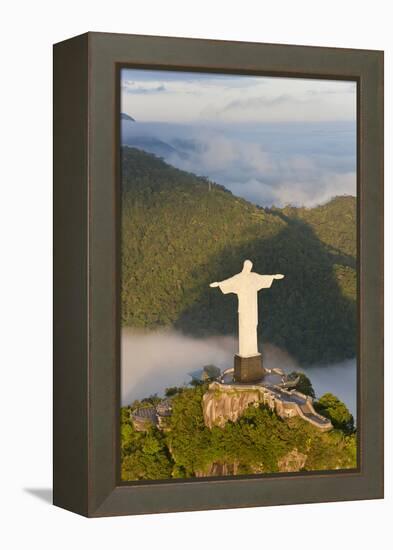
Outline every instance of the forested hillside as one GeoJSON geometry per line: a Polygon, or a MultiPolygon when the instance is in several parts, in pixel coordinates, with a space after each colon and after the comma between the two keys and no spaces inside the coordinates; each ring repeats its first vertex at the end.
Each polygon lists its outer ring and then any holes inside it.
{"type": "Polygon", "coordinates": [[[207,180],[174,168],[155,156],[126,146],[122,151],[122,321],[125,326],[152,328],[172,326],[187,333],[200,336],[233,333],[236,329],[236,297],[208,287],[210,282],[223,279],[241,270],[244,259],[249,258],[254,262],[254,271],[261,273],[285,273],[285,279],[274,283],[271,289],[261,292],[259,297],[260,311],[259,333],[262,338],[286,350],[303,364],[339,360],[355,356],[356,322],[356,199],[352,197],[338,197],[325,205],[310,209],[288,207],[283,209],[263,209],[233,195],[223,187],[207,180]]]}
{"type": "Polygon", "coordinates": [[[136,431],[129,414],[137,407],[148,407],[151,402],[155,404],[161,400],[155,396],[121,409],[121,475],[123,481],[149,479],[188,478],[198,476],[254,474],[290,471],[336,470],[356,467],[356,434],[350,425],[352,418],[344,403],[331,394],[324,395],[315,404],[327,418],[331,419],[335,429],[329,432],[323,432],[298,417],[283,420],[263,405],[256,407],[251,404],[236,422],[228,422],[224,428],[214,427],[210,430],[205,426],[202,411],[202,400],[208,384],[204,384],[191,388],[170,388],[175,394],[172,398],[172,413],[165,430],[161,431],[153,426],[145,432],[136,431]]]}

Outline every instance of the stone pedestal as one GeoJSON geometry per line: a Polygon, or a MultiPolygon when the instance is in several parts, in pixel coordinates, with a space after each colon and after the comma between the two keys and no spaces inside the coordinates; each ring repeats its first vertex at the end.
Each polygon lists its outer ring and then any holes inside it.
{"type": "Polygon", "coordinates": [[[262,358],[261,354],[259,354],[254,356],[245,358],[235,354],[234,361],[234,381],[238,383],[251,383],[256,382],[262,379],[266,373],[262,363],[262,358]]]}

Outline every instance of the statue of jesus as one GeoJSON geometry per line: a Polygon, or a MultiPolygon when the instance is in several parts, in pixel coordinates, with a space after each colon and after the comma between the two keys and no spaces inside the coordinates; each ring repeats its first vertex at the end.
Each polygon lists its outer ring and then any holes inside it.
{"type": "Polygon", "coordinates": [[[283,279],[284,275],[280,274],[270,275],[261,275],[251,271],[253,266],[251,260],[245,260],[241,272],[223,281],[210,283],[210,287],[219,287],[223,294],[233,293],[238,295],[238,312],[239,334],[239,351],[238,355],[243,358],[247,358],[259,355],[257,340],[258,310],[258,291],[265,288],[270,288],[274,279],[283,279]]]}

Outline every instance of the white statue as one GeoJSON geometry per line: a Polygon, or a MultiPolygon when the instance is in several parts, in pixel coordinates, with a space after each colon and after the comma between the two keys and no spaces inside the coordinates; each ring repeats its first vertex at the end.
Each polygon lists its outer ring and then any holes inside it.
{"type": "Polygon", "coordinates": [[[280,274],[270,275],[262,275],[252,272],[253,263],[249,260],[245,260],[241,272],[223,281],[210,283],[210,287],[219,287],[224,294],[233,293],[237,294],[238,298],[239,347],[239,356],[245,358],[259,355],[257,340],[258,310],[258,291],[265,288],[270,288],[274,279],[283,279],[284,275],[280,274]]]}

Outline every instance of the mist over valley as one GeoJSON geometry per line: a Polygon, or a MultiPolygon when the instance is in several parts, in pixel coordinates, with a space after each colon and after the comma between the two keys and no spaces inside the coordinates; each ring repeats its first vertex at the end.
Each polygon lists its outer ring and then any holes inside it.
{"type": "MultiPolygon", "coordinates": [[[[122,330],[121,349],[121,406],[127,406],[135,400],[144,398],[153,394],[163,397],[166,387],[188,385],[196,372],[206,365],[212,364],[223,370],[233,366],[233,357],[236,352],[236,336],[197,338],[190,337],[172,329],[155,331],[140,331],[127,328],[122,330]]],[[[327,392],[331,392],[341,399],[356,419],[356,360],[352,359],[327,365],[312,365],[305,368],[298,364],[289,354],[273,345],[266,343],[262,351],[265,368],[279,367],[288,373],[295,370],[305,372],[312,382],[317,398],[327,392]]]]}

